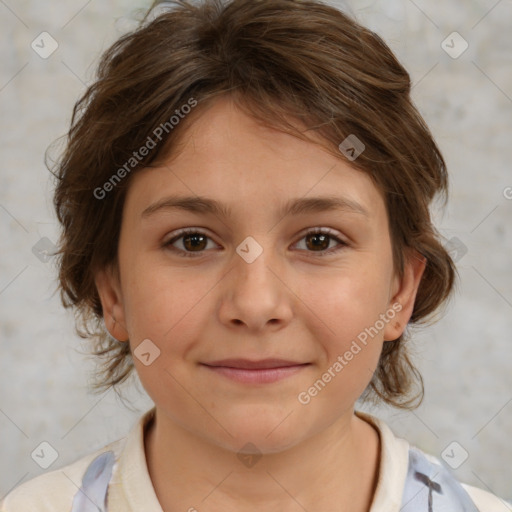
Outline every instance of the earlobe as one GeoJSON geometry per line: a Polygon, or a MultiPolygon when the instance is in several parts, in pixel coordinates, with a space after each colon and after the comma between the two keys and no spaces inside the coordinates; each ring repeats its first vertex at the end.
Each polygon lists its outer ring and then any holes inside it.
{"type": "Polygon", "coordinates": [[[384,341],[390,341],[395,340],[401,336],[413,312],[416,297],[419,287],[427,262],[426,258],[414,250],[410,250],[407,255],[404,265],[403,277],[397,281],[398,285],[389,305],[396,313],[392,321],[387,324],[384,330],[384,341]]]}
{"type": "Polygon", "coordinates": [[[129,336],[126,327],[123,303],[122,293],[119,280],[113,271],[112,267],[99,270],[96,274],[95,279],[96,288],[101,301],[105,326],[111,336],[121,342],[128,341],[129,336]]]}

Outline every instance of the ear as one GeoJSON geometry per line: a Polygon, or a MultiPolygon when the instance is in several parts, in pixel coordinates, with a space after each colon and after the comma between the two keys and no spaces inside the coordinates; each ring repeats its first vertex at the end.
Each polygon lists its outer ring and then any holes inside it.
{"type": "Polygon", "coordinates": [[[426,266],[426,258],[420,254],[415,250],[409,250],[406,254],[403,276],[400,280],[399,276],[395,276],[393,287],[392,296],[389,307],[396,312],[394,318],[387,323],[384,332],[384,341],[390,341],[395,340],[401,336],[413,312],[416,297],[420,282],[426,266]]]}
{"type": "Polygon", "coordinates": [[[123,299],[118,272],[113,269],[112,265],[97,272],[95,276],[95,282],[102,306],[103,314],[105,325],[111,335],[116,339],[122,342],[128,341],[129,336],[126,327],[123,299]]]}

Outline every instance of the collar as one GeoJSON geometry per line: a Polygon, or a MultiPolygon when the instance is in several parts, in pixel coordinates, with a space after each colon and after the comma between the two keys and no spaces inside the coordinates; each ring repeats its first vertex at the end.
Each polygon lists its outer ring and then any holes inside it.
{"type": "MultiPolygon", "coordinates": [[[[156,512],[163,512],[153,487],[148,470],[144,447],[144,431],[149,422],[154,418],[155,407],[143,415],[129,433],[126,438],[120,455],[109,495],[113,502],[117,501],[116,496],[118,492],[125,494],[128,503],[132,511],[149,510],[156,512]]],[[[357,416],[371,425],[376,429],[380,437],[380,456],[378,480],[371,507],[369,512],[399,512],[408,466],[409,443],[405,440],[396,437],[384,421],[370,414],[356,411],[357,416]]]]}

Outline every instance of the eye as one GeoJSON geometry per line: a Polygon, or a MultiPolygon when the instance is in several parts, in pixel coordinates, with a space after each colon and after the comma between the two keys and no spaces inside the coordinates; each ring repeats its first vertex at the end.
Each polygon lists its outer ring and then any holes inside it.
{"type": "Polygon", "coordinates": [[[307,232],[296,245],[302,240],[306,240],[305,244],[306,250],[310,249],[312,250],[307,252],[314,252],[319,253],[318,256],[323,256],[332,254],[344,248],[348,244],[335,235],[333,231],[327,228],[316,228],[307,232]],[[328,250],[329,246],[332,241],[338,242],[338,245],[328,250]]]}
{"type": "Polygon", "coordinates": [[[208,246],[208,240],[211,240],[205,233],[197,229],[186,229],[181,231],[178,235],[167,241],[162,245],[174,252],[178,252],[180,256],[189,257],[195,257],[194,253],[201,253],[208,246]],[[183,248],[173,246],[179,239],[183,239],[178,245],[183,248]]]}
{"type": "MultiPolygon", "coordinates": [[[[190,257],[195,257],[195,252],[199,256],[208,247],[208,241],[211,241],[210,237],[203,232],[197,229],[189,229],[181,230],[176,236],[165,242],[163,246],[179,254],[179,256],[190,257]],[[181,240],[178,247],[174,245],[181,240]]],[[[335,235],[334,232],[327,228],[315,228],[305,233],[301,239],[294,245],[298,245],[300,241],[305,240],[306,251],[318,253],[318,256],[328,255],[343,249],[348,244],[335,235]],[[338,246],[328,249],[332,241],[338,242],[338,246]]]]}

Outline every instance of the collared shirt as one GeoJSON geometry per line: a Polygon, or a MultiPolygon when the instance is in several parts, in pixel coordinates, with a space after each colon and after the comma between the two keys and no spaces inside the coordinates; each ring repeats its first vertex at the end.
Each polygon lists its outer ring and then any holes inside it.
{"type": "MultiPolygon", "coordinates": [[[[87,512],[91,510],[103,512],[163,512],[149,476],[144,447],[144,430],[154,413],[154,408],[142,416],[126,437],[112,443],[72,464],[39,476],[17,487],[6,497],[0,506],[0,512],[87,512]],[[91,490],[84,494],[83,489],[88,486],[91,490]]],[[[438,512],[459,510],[463,512],[512,512],[512,505],[484,490],[464,484],[459,484],[438,460],[411,446],[406,440],[396,437],[385,422],[369,414],[357,411],[356,415],[369,423],[378,431],[380,438],[380,462],[377,486],[369,512],[438,512]],[[452,499],[457,501],[459,508],[449,507],[452,499]]]]}

